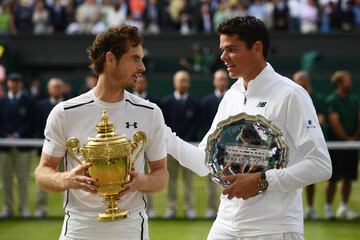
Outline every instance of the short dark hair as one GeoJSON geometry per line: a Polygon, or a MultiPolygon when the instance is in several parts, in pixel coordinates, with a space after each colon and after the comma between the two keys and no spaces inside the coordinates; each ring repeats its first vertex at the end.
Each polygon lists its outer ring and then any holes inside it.
{"type": "Polygon", "coordinates": [[[252,16],[243,16],[241,17],[237,17],[227,20],[220,24],[217,31],[219,35],[223,34],[231,36],[236,35],[240,40],[245,42],[248,49],[250,49],[256,41],[260,41],[263,45],[263,53],[265,60],[268,54],[270,43],[269,34],[264,24],[261,20],[256,18],[252,16]]]}
{"type": "Polygon", "coordinates": [[[23,82],[23,78],[21,74],[16,72],[12,72],[14,73],[10,73],[7,78],[9,80],[23,82]]]}
{"type": "Polygon", "coordinates": [[[108,51],[112,52],[118,60],[129,50],[130,45],[135,47],[142,43],[143,41],[138,29],[136,27],[124,24],[122,24],[117,26],[111,27],[108,30],[97,35],[92,45],[87,50],[88,55],[90,62],[90,68],[97,74],[101,74],[104,69],[105,60],[105,56],[108,51]]]}

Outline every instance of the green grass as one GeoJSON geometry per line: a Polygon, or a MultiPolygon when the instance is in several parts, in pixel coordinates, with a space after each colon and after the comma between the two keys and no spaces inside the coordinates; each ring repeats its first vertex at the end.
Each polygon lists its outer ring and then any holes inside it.
{"type": "MultiPolygon", "coordinates": [[[[12,220],[0,221],[0,239],[9,240],[31,239],[42,240],[58,239],[61,229],[62,219],[58,218],[52,218],[45,220],[22,220],[16,219],[12,220]]],[[[169,221],[161,220],[151,220],[149,223],[150,235],[150,239],[161,240],[166,240],[170,239],[179,240],[199,240],[206,239],[207,235],[212,224],[212,221],[204,220],[197,220],[193,221],[185,220],[173,220],[169,221]]],[[[305,239],[310,240],[356,240],[360,239],[360,234],[359,221],[348,222],[342,221],[331,222],[319,221],[317,222],[305,222],[305,239]]]]}
{"type": "MultiPolygon", "coordinates": [[[[43,220],[36,220],[32,219],[28,220],[15,219],[9,220],[0,220],[0,240],[6,240],[31,239],[41,240],[58,239],[61,230],[63,213],[62,204],[63,195],[60,193],[49,193],[49,214],[50,218],[43,220]]],[[[204,220],[197,220],[191,221],[180,219],[170,221],[166,220],[157,219],[149,221],[150,235],[151,239],[162,240],[162,239],[189,240],[198,240],[205,239],[212,225],[212,221],[204,220]]],[[[307,240],[356,240],[360,239],[360,221],[337,221],[333,222],[319,221],[313,222],[305,222],[305,236],[307,240]]],[[[205,178],[194,176],[194,189],[195,205],[199,217],[204,215],[207,205],[207,183],[205,178]]],[[[324,204],[325,188],[326,182],[321,182],[316,185],[315,208],[321,216],[324,204]]],[[[167,190],[153,195],[154,201],[154,206],[157,211],[158,216],[162,216],[166,208],[166,202],[167,190]]],[[[360,213],[360,180],[353,183],[353,192],[349,206],[360,213]]],[[[34,213],[36,193],[36,187],[33,174],[31,174],[29,206],[32,213],[34,213]]],[[[184,206],[184,195],[185,189],[179,175],[178,200],[178,206],[184,206]]],[[[178,207],[177,212],[179,217],[185,216],[183,207],[178,207]]],[[[340,200],[339,190],[335,198],[334,211],[340,200]]],[[[3,201],[2,184],[0,181],[0,208],[3,201]]],[[[16,207],[18,204],[16,183],[15,186],[14,194],[16,207]]],[[[34,155],[33,166],[37,165],[37,160],[34,155]]],[[[219,194],[221,189],[218,189],[219,194]]]]}

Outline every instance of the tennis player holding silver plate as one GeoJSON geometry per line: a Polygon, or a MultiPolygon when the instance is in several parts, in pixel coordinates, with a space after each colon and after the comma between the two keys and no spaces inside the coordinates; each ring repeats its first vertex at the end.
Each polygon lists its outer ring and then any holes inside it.
{"type": "MultiPolygon", "coordinates": [[[[213,181],[224,187],[230,186],[230,182],[222,180],[222,177],[242,173],[246,173],[263,172],[269,169],[276,168],[285,168],[288,157],[288,148],[283,139],[281,130],[261,115],[252,116],[245,113],[241,113],[230,117],[218,123],[216,130],[208,137],[206,151],[206,160],[211,169],[212,177],[213,181]]],[[[263,188],[267,188],[265,181],[264,184],[263,188]]],[[[260,192],[265,190],[260,187],[260,192]]]]}

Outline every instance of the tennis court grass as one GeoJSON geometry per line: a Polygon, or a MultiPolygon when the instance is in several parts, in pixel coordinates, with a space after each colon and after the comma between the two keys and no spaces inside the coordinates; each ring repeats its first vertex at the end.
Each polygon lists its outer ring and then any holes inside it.
{"type": "MultiPolygon", "coordinates": [[[[23,220],[17,219],[0,221],[0,240],[20,240],[24,239],[35,240],[48,240],[57,239],[61,230],[62,220],[61,218],[52,218],[44,220],[23,220]]],[[[187,220],[152,220],[149,222],[150,234],[150,239],[155,240],[201,240],[206,239],[209,230],[212,224],[212,221],[206,220],[195,220],[191,221],[187,220]]],[[[305,240],[360,240],[360,221],[336,221],[332,222],[319,221],[315,222],[305,222],[305,240]]]]}

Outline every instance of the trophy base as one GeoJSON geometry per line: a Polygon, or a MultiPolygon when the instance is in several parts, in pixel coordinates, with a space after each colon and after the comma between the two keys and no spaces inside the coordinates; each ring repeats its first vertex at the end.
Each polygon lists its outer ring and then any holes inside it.
{"type": "Polygon", "coordinates": [[[114,209],[110,211],[109,210],[105,212],[101,213],[98,214],[97,220],[100,222],[104,222],[117,220],[124,219],[128,217],[129,217],[129,213],[125,210],[119,209],[114,209]]]}

